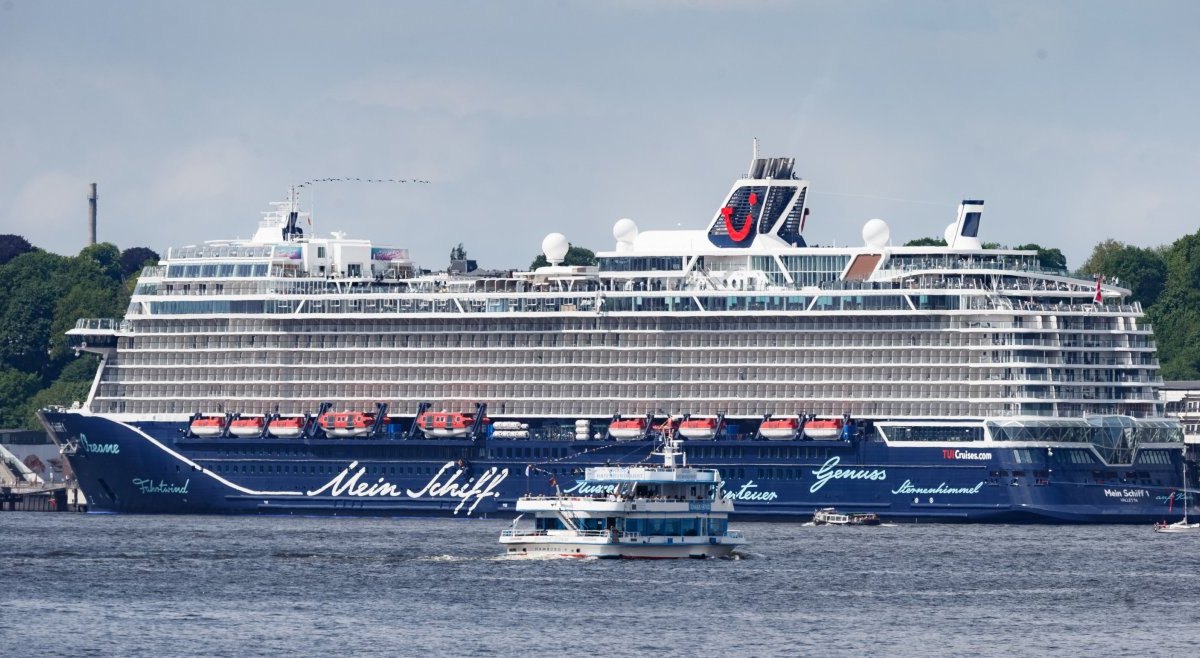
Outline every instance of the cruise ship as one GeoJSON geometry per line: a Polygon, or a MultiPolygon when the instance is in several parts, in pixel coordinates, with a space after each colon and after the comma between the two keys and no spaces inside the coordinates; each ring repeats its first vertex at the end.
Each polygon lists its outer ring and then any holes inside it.
{"type": "Polygon", "coordinates": [[[1033,251],[982,247],[983,200],[964,200],[943,232],[947,246],[894,246],[883,220],[865,221],[861,246],[809,246],[808,181],[796,175],[792,158],[758,157],[696,230],[641,230],[629,218],[615,221],[613,249],[596,253],[596,266],[564,265],[569,241],[555,232],[541,243],[549,266],[492,275],[421,271],[407,251],[336,233],[318,237],[294,192],[263,215],[252,238],[170,249],[161,263],[143,270],[124,319],[82,319],[68,335],[75,348],[102,356],[87,401],[39,415],[69,461],[94,512],[510,517],[524,495],[599,493],[585,469],[644,461],[662,441],[683,438],[692,463],[722,472],[724,495],[736,503],[734,518],[802,521],[826,507],[893,520],[1140,523],[1180,518],[1185,504],[1181,426],[1165,414],[1152,327],[1116,283],[1045,267],[1033,251]]]}

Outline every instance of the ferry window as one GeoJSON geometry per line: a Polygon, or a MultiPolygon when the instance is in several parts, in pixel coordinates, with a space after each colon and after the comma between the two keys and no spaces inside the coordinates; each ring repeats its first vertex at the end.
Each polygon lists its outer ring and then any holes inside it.
{"type": "Polygon", "coordinates": [[[324,258],[326,254],[326,251],[324,246],[318,246],[317,249],[317,257],[320,258],[324,258]]]}

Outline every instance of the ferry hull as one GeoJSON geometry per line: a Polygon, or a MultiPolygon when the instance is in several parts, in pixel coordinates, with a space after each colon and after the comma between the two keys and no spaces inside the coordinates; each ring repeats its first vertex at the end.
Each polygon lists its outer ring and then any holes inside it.
{"type": "MultiPolygon", "coordinates": [[[[515,516],[515,501],[525,494],[570,493],[604,495],[603,488],[583,482],[582,468],[633,459],[650,452],[652,441],[644,441],[645,451],[631,453],[637,442],[478,439],[408,439],[398,433],[369,438],[186,438],[184,423],[149,422],[130,424],[80,412],[42,412],[43,422],[60,445],[94,511],[127,513],[272,514],[351,516],[435,516],[470,517],[515,516]]],[[[1071,464],[1047,449],[1017,449],[982,443],[972,450],[891,446],[879,440],[835,441],[763,441],[711,439],[685,444],[690,463],[719,468],[736,510],[731,516],[737,520],[806,521],[820,508],[835,507],[844,512],[872,512],[889,521],[1103,523],[1147,523],[1180,520],[1183,512],[1178,447],[1161,446],[1162,462],[1106,467],[1071,464]]]]}
{"type": "Polygon", "coordinates": [[[525,542],[506,544],[506,556],[514,558],[548,558],[552,557],[614,559],[645,559],[726,558],[732,555],[737,545],[729,544],[641,544],[629,542],[597,543],[582,544],[570,542],[525,542]]]}

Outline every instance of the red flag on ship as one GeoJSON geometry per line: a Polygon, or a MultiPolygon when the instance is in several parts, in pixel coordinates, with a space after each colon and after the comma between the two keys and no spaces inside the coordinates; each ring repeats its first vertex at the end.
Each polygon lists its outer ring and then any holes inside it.
{"type": "Polygon", "coordinates": [[[1104,277],[1101,275],[1097,275],[1096,286],[1094,298],[1093,302],[1098,304],[1102,302],[1101,284],[1104,277]]]}

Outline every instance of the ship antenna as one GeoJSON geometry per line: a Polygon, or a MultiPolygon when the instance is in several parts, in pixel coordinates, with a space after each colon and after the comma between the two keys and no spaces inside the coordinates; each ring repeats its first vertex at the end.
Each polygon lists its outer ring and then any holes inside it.
{"type": "Polygon", "coordinates": [[[748,178],[754,177],[755,165],[759,157],[759,146],[757,136],[752,139],[752,159],[749,171],[746,176],[748,178]]]}

